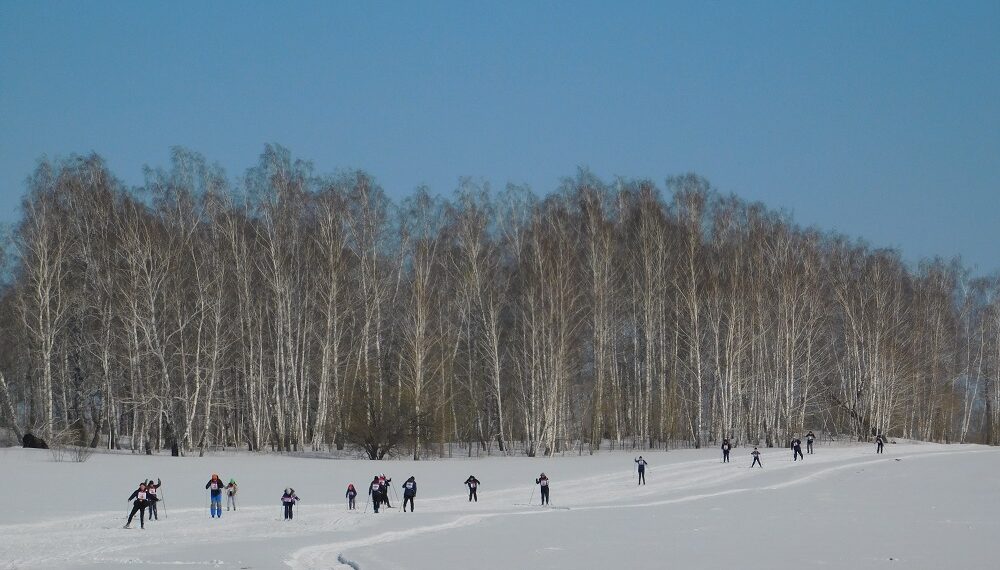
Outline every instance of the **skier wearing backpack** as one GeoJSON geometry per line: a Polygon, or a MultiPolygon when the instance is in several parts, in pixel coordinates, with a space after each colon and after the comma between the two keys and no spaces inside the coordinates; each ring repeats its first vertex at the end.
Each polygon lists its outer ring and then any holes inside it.
{"type": "Polygon", "coordinates": [[[374,513],[378,514],[381,500],[383,487],[380,482],[378,476],[375,476],[370,484],[368,493],[370,496],[371,503],[373,504],[374,513]]]}
{"type": "Polygon", "coordinates": [[[412,513],[414,509],[414,498],[417,491],[417,486],[413,475],[406,480],[402,486],[403,488],[403,512],[407,512],[406,508],[407,502],[409,502],[410,508],[410,512],[412,513]]]}
{"type": "Polygon", "coordinates": [[[158,494],[158,490],[161,485],[161,481],[158,478],[156,485],[153,482],[151,477],[147,482],[146,486],[149,516],[147,517],[151,520],[158,520],[157,502],[159,501],[158,494]]]}
{"type": "Polygon", "coordinates": [[[292,488],[286,488],[281,498],[281,501],[283,505],[284,517],[285,522],[293,519],[293,506],[300,500],[297,496],[292,488]]]}
{"type": "Polygon", "coordinates": [[[885,441],[881,433],[876,438],[875,442],[877,446],[877,454],[882,454],[885,441]]]}
{"type": "Polygon", "coordinates": [[[227,497],[227,503],[226,510],[229,511],[231,506],[233,511],[236,511],[236,503],[235,498],[238,493],[238,485],[235,479],[230,479],[228,483],[225,488],[227,497]]]}
{"type": "Polygon", "coordinates": [[[731,445],[728,438],[724,438],[723,442],[721,447],[723,455],[723,463],[729,463],[729,456],[731,448],[731,445]]]}
{"type": "Polygon", "coordinates": [[[212,474],[212,476],[208,483],[205,484],[205,489],[210,490],[210,510],[212,518],[222,518],[222,501],[221,499],[224,486],[218,474],[212,474]]]}
{"type": "Polygon", "coordinates": [[[763,468],[762,464],[760,460],[760,453],[755,446],[751,454],[753,457],[753,462],[750,468],[753,469],[754,465],[758,465],[763,468]]]}
{"type": "Polygon", "coordinates": [[[357,492],[353,484],[354,483],[349,483],[347,490],[345,495],[348,500],[348,504],[349,510],[355,510],[355,499],[357,495],[357,492]]]}
{"type": "Polygon", "coordinates": [[[813,443],[815,439],[815,434],[810,430],[806,435],[807,450],[807,454],[813,454],[813,443]]]}
{"type": "Polygon", "coordinates": [[[536,484],[540,485],[541,501],[542,506],[549,504],[549,480],[547,476],[543,473],[541,473],[539,478],[536,479],[536,484]]]}
{"type": "Polygon", "coordinates": [[[133,507],[123,528],[129,529],[134,516],[138,511],[140,518],[140,528],[144,530],[144,512],[148,505],[148,496],[146,484],[144,482],[139,484],[138,488],[130,495],[127,501],[133,501],[133,507]]]}
{"type": "Polygon", "coordinates": [[[636,459],[634,460],[638,467],[638,485],[645,485],[645,469],[648,464],[641,455],[636,459]]]}
{"type": "Polygon", "coordinates": [[[480,483],[473,475],[470,475],[464,483],[469,489],[469,502],[473,501],[478,502],[477,489],[480,483]]]}
{"type": "Polygon", "coordinates": [[[793,452],[793,462],[800,458],[804,460],[804,457],[801,450],[801,440],[796,437],[792,440],[791,445],[793,452]]]}

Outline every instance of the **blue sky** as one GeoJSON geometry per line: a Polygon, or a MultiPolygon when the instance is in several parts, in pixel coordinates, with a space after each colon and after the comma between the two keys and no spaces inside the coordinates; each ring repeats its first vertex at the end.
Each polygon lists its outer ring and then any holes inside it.
{"type": "Polygon", "coordinates": [[[960,255],[981,274],[1000,270],[1000,30],[1000,2],[501,2],[35,2],[0,0],[0,222],[14,222],[25,181],[39,157],[97,151],[128,184],[140,184],[143,165],[164,165],[174,144],[200,151],[235,176],[254,163],[266,142],[280,142],[324,172],[353,167],[371,171],[391,195],[403,195],[422,183],[448,194],[463,175],[495,184],[526,183],[545,193],[582,165],[602,176],[649,177],[661,183],[667,176],[692,171],[707,177],[718,189],[791,211],[798,222],[862,237],[875,245],[901,247],[908,258],[960,255]]]}

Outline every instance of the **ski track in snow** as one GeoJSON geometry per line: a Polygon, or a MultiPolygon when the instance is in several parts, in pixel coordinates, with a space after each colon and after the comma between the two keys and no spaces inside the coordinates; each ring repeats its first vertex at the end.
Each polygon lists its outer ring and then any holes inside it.
{"type": "MultiPolygon", "coordinates": [[[[868,447],[858,447],[852,456],[838,454],[829,459],[818,459],[816,454],[809,455],[809,462],[775,459],[779,452],[768,450],[768,468],[752,470],[731,464],[714,471],[706,471],[707,466],[721,461],[703,459],[668,465],[656,474],[647,467],[647,478],[653,477],[654,482],[635,487],[636,477],[634,472],[628,475],[617,473],[561,481],[554,488],[554,496],[565,496],[571,507],[555,506],[550,509],[536,507],[530,510],[508,510],[471,514],[456,512],[457,518],[448,522],[415,526],[402,530],[384,532],[366,537],[307,547],[294,552],[286,562],[290,567],[298,570],[331,568],[328,561],[333,558],[355,570],[361,570],[361,564],[346,557],[346,551],[378,544],[382,545],[419,536],[477,524],[485,520],[500,517],[539,515],[561,512],[566,516],[573,516],[565,511],[593,511],[611,509],[640,509],[701,500],[741,493],[778,490],[822,479],[841,471],[889,461],[920,459],[950,455],[989,452],[985,449],[942,450],[938,448],[921,450],[918,445],[899,455],[884,454],[873,457],[868,447]],[[794,466],[810,468],[817,463],[821,468],[793,478],[763,486],[745,486],[695,493],[699,489],[727,486],[735,481],[746,482],[747,476],[769,476],[777,471],[781,474],[794,466]],[[588,497],[595,487],[608,484],[618,484],[623,491],[610,494],[614,501],[606,499],[595,504],[576,504],[573,498],[588,497]],[[683,495],[669,498],[621,503],[664,493],[683,495]]],[[[422,505],[456,501],[464,495],[426,500],[422,505]]],[[[495,494],[514,498],[517,492],[509,489],[495,494]]]]}
{"type": "MultiPolygon", "coordinates": [[[[572,465],[568,457],[564,464],[568,468],[553,480],[553,509],[523,505],[529,486],[499,488],[482,494],[478,503],[469,504],[464,492],[417,499],[418,512],[413,515],[389,512],[375,516],[346,511],[340,503],[314,504],[298,508],[293,523],[280,522],[280,506],[247,506],[234,513],[224,512],[223,520],[208,522],[204,518],[208,507],[169,509],[167,518],[147,523],[147,530],[139,530],[135,519],[132,530],[122,530],[127,509],[108,511],[30,523],[0,525],[0,569],[95,567],[122,565],[237,567],[267,567],[260,563],[210,557],[202,561],[164,560],[163,551],[210,551],[219,543],[235,543],[227,551],[240,551],[239,545],[265,543],[276,559],[295,569],[362,569],[365,559],[349,552],[478,524],[497,517],[556,516],[572,517],[575,511],[649,508],[740,493],[772,491],[821,479],[844,470],[861,468],[875,463],[938,457],[946,455],[990,452],[987,448],[958,449],[906,443],[890,454],[875,457],[868,446],[832,450],[827,454],[816,454],[797,464],[787,458],[786,450],[765,450],[765,468],[749,470],[736,455],[734,464],[720,465],[718,459],[696,459],[671,463],[674,454],[655,454],[666,462],[647,469],[648,485],[636,486],[635,470],[571,478],[572,465]],[[151,559],[150,549],[158,554],[151,559]]],[[[533,493],[533,502],[538,501],[538,492],[533,493]]]]}

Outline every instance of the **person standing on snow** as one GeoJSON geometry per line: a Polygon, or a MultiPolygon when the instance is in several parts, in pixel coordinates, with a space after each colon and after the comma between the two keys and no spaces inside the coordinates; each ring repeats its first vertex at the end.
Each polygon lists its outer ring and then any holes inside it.
{"type": "Polygon", "coordinates": [[[403,512],[407,512],[406,507],[407,502],[409,502],[410,508],[410,512],[412,513],[414,509],[414,498],[417,491],[417,487],[414,476],[412,476],[406,480],[402,486],[403,488],[403,512]]]}
{"type": "Polygon", "coordinates": [[[348,500],[348,504],[349,510],[355,510],[355,499],[357,495],[357,492],[353,484],[354,483],[349,483],[347,490],[345,495],[348,500]]]}
{"type": "Polygon", "coordinates": [[[281,501],[283,505],[284,517],[285,522],[293,519],[293,507],[299,499],[292,488],[286,488],[281,498],[281,501]]]}
{"type": "Polygon", "coordinates": [[[750,468],[753,469],[754,465],[758,465],[762,468],[762,464],[760,460],[760,453],[755,446],[751,454],[753,457],[753,462],[750,468]]]}
{"type": "Polygon", "coordinates": [[[221,499],[224,486],[218,474],[212,474],[212,476],[208,483],[205,484],[205,489],[210,490],[210,510],[212,518],[221,518],[222,514],[222,503],[221,499]]]}
{"type": "Polygon", "coordinates": [[[729,456],[731,448],[731,445],[728,438],[724,438],[723,442],[721,447],[723,455],[723,463],[729,463],[729,456]]]}
{"type": "Polygon", "coordinates": [[[368,493],[370,496],[370,500],[373,505],[374,511],[376,515],[379,511],[379,507],[381,500],[383,486],[380,482],[378,476],[375,476],[372,481],[368,493]]]}
{"type": "Polygon", "coordinates": [[[807,450],[807,454],[813,454],[813,443],[815,439],[815,434],[810,430],[806,435],[807,450]]]}
{"type": "Polygon", "coordinates": [[[389,501],[391,478],[388,478],[384,473],[377,478],[379,482],[380,488],[380,496],[383,503],[389,508],[393,508],[389,501]]]}
{"type": "Polygon", "coordinates": [[[793,452],[793,462],[800,458],[804,459],[801,449],[801,440],[796,437],[792,440],[791,445],[793,452]]]}
{"type": "Polygon", "coordinates": [[[469,502],[473,501],[478,502],[477,489],[480,483],[473,475],[470,475],[464,483],[469,489],[469,502]]]}
{"type": "Polygon", "coordinates": [[[882,454],[885,440],[882,434],[878,434],[876,438],[875,442],[877,446],[877,454],[882,454]]]}
{"type": "Polygon", "coordinates": [[[158,520],[157,502],[159,501],[158,494],[158,490],[162,483],[158,478],[156,483],[154,485],[151,477],[147,482],[146,486],[147,494],[149,516],[150,520],[158,520]]]}
{"type": "Polygon", "coordinates": [[[549,504],[549,480],[547,476],[543,473],[541,473],[539,478],[536,479],[536,484],[540,485],[541,501],[542,506],[549,504]]]}
{"type": "Polygon", "coordinates": [[[123,528],[129,529],[134,516],[138,511],[140,518],[140,528],[144,529],[144,514],[148,504],[148,496],[146,484],[144,482],[139,484],[138,488],[130,495],[127,501],[133,501],[133,507],[123,528]]]}
{"type": "Polygon", "coordinates": [[[236,511],[236,503],[235,498],[238,493],[238,485],[235,479],[230,479],[228,483],[225,488],[226,489],[227,503],[226,510],[229,511],[231,506],[233,511],[236,511]]]}
{"type": "Polygon", "coordinates": [[[634,460],[638,467],[638,475],[639,485],[645,485],[645,469],[648,464],[641,455],[636,459],[634,460]]]}

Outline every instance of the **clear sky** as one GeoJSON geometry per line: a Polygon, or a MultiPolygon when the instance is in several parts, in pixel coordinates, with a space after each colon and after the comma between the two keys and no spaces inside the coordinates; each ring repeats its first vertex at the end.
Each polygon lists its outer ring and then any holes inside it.
{"type": "Polygon", "coordinates": [[[661,183],[669,175],[693,171],[707,177],[718,189],[791,211],[798,222],[862,237],[875,245],[901,247],[908,258],[960,255],[981,274],[1000,269],[1000,1],[618,2],[161,2],[105,1],[39,2],[0,0],[0,221],[14,222],[26,179],[39,157],[97,151],[128,184],[140,184],[142,165],[165,165],[173,144],[196,149],[237,176],[254,163],[266,142],[279,142],[326,173],[351,166],[371,171],[391,195],[405,194],[421,183],[448,194],[463,175],[495,184],[528,183],[539,193],[555,189],[560,178],[585,165],[601,176],[649,177],[661,183]]]}

